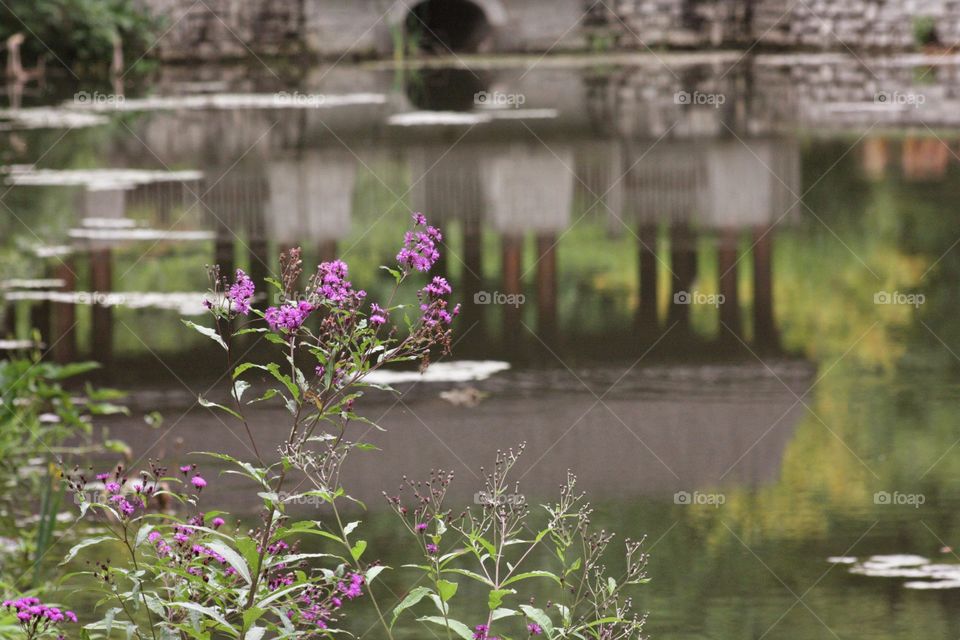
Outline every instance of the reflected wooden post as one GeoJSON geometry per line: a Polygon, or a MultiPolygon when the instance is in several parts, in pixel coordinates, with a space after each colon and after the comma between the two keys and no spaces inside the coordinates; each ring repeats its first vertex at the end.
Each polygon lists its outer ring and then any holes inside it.
{"type": "Polygon", "coordinates": [[[223,229],[219,229],[215,239],[214,254],[214,264],[219,265],[220,269],[220,275],[232,281],[234,272],[234,248],[233,237],[223,229]]]}
{"type": "MultiPolygon", "coordinates": [[[[522,294],[522,284],[521,280],[522,268],[523,240],[522,236],[511,234],[505,234],[502,239],[502,263],[503,293],[518,295],[522,294]]],[[[521,306],[504,305],[502,310],[503,316],[503,341],[508,350],[518,345],[521,332],[521,306]]],[[[489,299],[493,292],[487,292],[487,304],[493,301],[489,299]]]]}
{"type": "MultiPolygon", "coordinates": [[[[269,275],[269,267],[268,242],[263,236],[251,236],[248,238],[249,260],[249,274],[256,286],[259,292],[267,292],[268,298],[273,288],[265,285],[264,281],[269,275]]],[[[263,310],[272,303],[269,299],[255,299],[253,307],[263,310]]]]}
{"type": "Polygon", "coordinates": [[[483,288],[482,231],[480,220],[478,216],[468,214],[463,223],[463,258],[464,262],[460,284],[462,292],[462,309],[460,325],[460,329],[471,331],[471,338],[476,337],[478,343],[484,344],[486,340],[486,327],[483,321],[485,305],[479,304],[476,296],[483,288]]]}
{"type": "Polygon", "coordinates": [[[754,330],[754,341],[759,347],[768,350],[776,350],[778,339],[773,313],[772,250],[773,226],[754,227],[753,267],[754,291],[753,318],[754,330]]]}
{"type": "Polygon", "coordinates": [[[537,268],[536,272],[537,286],[537,299],[538,331],[542,340],[548,344],[555,342],[557,327],[557,275],[556,238],[555,234],[541,234],[536,238],[537,256],[537,268]]]}
{"type": "Polygon", "coordinates": [[[319,246],[319,258],[318,262],[326,262],[335,260],[337,257],[337,243],[336,239],[325,239],[320,241],[319,246]]]}
{"type": "MultiPolygon", "coordinates": [[[[102,363],[109,363],[112,359],[113,319],[113,311],[111,306],[99,304],[94,299],[91,308],[91,345],[93,359],[102,363]]],[[[104,295],[112,293],[112,256],[109,248],[91,250],[89,258],[91,286],[92,292],[104,295]]]]}
{"type": "Polygon", "coordinates": [[[697,273],[697,259],[694,235],[686,223],[677,223],[670,228],[671,252],[672,288],[668,319],[668,325],[677,324],[678,333],[688,333],[690,329],[690,304],[693,284],[697,273]]]}
{"type": "Polygon", "coordinates": [[[719,308],[719,313],[721,325],[719,333],[721,340],[737,341],[734,336],[741,337],[742,333],[738,287],[738,271],[737,264],[738,234],[736,229],[725,228],[720,230],[718,252],[719,292],[723,297],[723,302],[719,308]]]}
{"type": "Polygon", "coordinates": [[[647,225],[641,225],[638,235],[639,299],[636,317],[636,325],[642,336],[648,329],[655,329],[659,326],[658,317],[658,293],[656,248],[657,240],[657,230],[655,226],[647,225]]]}
{"type": "MultiPolygon", "coordinates": [[[[54,360],[59,363],[66,363],[76,360],[76,304],[72,302],[56,302],[52,304],[51,330],[49,336],[49,343],[53,353],[54,360]]],[[[72,265],[73,261],[69,258],[62,258],[54,269],[55,278],[60,279],[64,282],[63,292],[72,293],[76,291],[76,275],[72,265]]]]}

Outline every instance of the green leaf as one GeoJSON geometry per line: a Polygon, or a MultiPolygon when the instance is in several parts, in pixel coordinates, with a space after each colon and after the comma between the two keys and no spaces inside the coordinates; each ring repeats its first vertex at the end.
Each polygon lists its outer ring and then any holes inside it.
{"type": "Polygon", "coordinates": [[[473,632],[463,623],[458,621],[437,616],[427,616],[416,619],[421,622],[430,622],[449,629],[465,640],[472,640],[473,636],[473,632]]]}
{"type": "Polygon", "coordinates": [[[551,572],[542,570],[535,570],[516,575],[503,582],[503,586],[505,586],[531,578],[538,577],[546,578],[555,581],[558,585],[562,585],[562,584],[559,578],[551,572]]]}
{"type": "Polygon", "coordinates": [[[233,388],[233,394],[237,401],[240,402],[245,391],[250,388],[251,384],[243,380],[235,380],[233,388]]]}
{"type": "Polygon", "coordinates": [[[517,592],[512,589],[496,589],[490,591],[488,598],[488,608],[492,611],[500,607],[503,599],[506,595],[514,594],[517,592]]]}
{"type": "Polygon", "coordinates": [[[222,556],[249,585],[251,582],[251,577],[249,569],[244,559],[234,550],[221,541],[211,541],[205,545],[222,556]]]}
{"type": "Polygon", "coordinates": [[[359,521],[352,521],[345,526],[343,531],[344,537],[348,536],[361,522],[359,521]]]}
{"type": "Polygon", "coordinates": [[[383,571],[389,568],[385,565],[376,565],[369,568],[366,572],[364,577],[367,584],[371,582],[383,571]]]}
{"type": "MultiPolygon", "coordinates": [[[[551,620],[547,614],[541,609],[528,605],[524,604],[519,607],[529,619],[538,624],[543,630],[547,638],[551,638],[553,634],[553,625],[551,620]]],[[[567,610],[565,606],[561,611],[567,610]]]]}
{"type": "Polygon", "coordinates": [[[491,621],[495,621],[500,619],[515,616],[520,612],[511,609],[505,608],[499,608],[492,611],[491,616],[491,621]]]}
{"type": "Polygon", "coordinates": [[[283,384],[291,394],[295,400],[300,400],[300,390],[290,377],[280,371],[280,365],[276,363],[270,363],[266,368],[269,373],[276,379],[283,384]]]}
{"type": "Polygon", "coordinates": [[[351,554],[354,560],[359,560],[365,550],[367,546],[367,542],[363,540],[359,540],[351,549],[351,554]]]}
{"type": "MultiPolygon", "coordinates": [[[[257,607],[252,607],[244,611],[242,615],[243,622],[243,626],[251,630],[252,625],[262,616],[265,611],[264,609],[257,607]]],[[[246,638],[250,638],[250,631],[247,632],[246,638]]]]}
{"type": "Polygon", "coordinates": [[[234,637],[238,636],[235,628],[227,622],[227,620],[215,609],[211,607],[205,607],[192,602],[172,602],[170,606],[179,606],[198,613],[211,619],[230,631],[234,637]]]}
{"type": "Polygon", "coordinates": [[[432,592],[429,588],[420,586],[415,588],[409,592],[393,610],[393,618],[390,626],[392,627],[401,613],[407,609],[415,605],[432,592]]]}
{"type": "Polygon", "coordinates": [[[438,592],[443,602],[447,602],[456,594],[458,587],[457,583],[441,579],[437,583],[438,592]]]}
{"type": "Polygon", "coordinates": [[[203,396],[198,396],[198,403],[202,406],[206,408],[215,408],[223,411],[238,419],[242,420],[243,418],[236,412],[224,406],[205,399],[203,396]]]}
{"type": "Polygon", "coordinates": [[[261,640],[266,632],[266,628],[260,627],[250,627],[244,636],[244,640],[261,640]]]}
{"type": "Polygon", "coordinates": [[[112,541],[115,539],[111,536],[100,536],[98,537],[90,538],[75,545],[70,549],[59,566],[65,565],[76,556],[78,552],[85,548],[93,546],[105,542],[112,541]]]}
{"type": "Polygon", "coordinates": [[[199,325],[187,320],[181,320],[185,325],[195,330],[201,334],[211,339],[220,344],[223,349],[227,350],[228,348],[225,342],[215,329],[199,325]]]}
{"type": "Polygon", "coordinates": [[[494,584],[484,576],[466,569],[456,568],[452,568],[450,569],[444,569],[442,573],[454,573],[466,576],[484,584],[492,588],[494,584]]]}

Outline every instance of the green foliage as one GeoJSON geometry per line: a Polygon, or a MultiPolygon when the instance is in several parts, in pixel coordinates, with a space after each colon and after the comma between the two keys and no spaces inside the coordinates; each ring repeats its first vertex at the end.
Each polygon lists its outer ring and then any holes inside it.
{"type": "Polygon", "coordinates": [[[13,547],[0,551],[0,581],[9,588],[43,585],[43,559],[56,541],[57,517],[61,510],[63,489],[58,470],[72,458],[97,449],[92,420],[95,416],[124,412],[124,408],[114,404],[122,395],[112,390],[96,389],[88,385],[84,393],[66,387],[65,383],[96,368],[92,362],[62,365],[41,361],[38,353],[30,357],[19,357],[0,361],[0,462],[0,535],[17,543],[13,547]]]}
{"type": "Polygon", "coordinates": [[[49,64],[56,64],[56,58],[72,68],[91,67],[105,67],[112,59],[115,38],[120,37],[129,63],[147,51],[159,31],[159,21],[137,7],[134,0],[8,0],[0,5],[0,38],[4,39],[20,31],[26,38],[23,46],[24,58],[28,61],[47,55],[49,64]]]}

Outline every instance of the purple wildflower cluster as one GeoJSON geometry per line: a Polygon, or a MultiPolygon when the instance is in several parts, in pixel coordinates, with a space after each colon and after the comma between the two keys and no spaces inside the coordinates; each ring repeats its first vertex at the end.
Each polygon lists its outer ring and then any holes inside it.
{"type": "MultiPolygon", "coordinates": [[[[299,616],[302,621],[322,629],[329,629],[329,624],[335,620],[336,611],[342,607],[344,598],[351,600],[363,595],[362,586],[364,582],[363,576],[357,573],[352,573],[333,587],[310,586],[306,589],[300,599],[302,607],[299,612],[299,616]]],[[[291,616],[295,615],[291,610],[291,616]]]]}
{"type": "Polygon", "coordinates": [[[500,640],[496,637],[488,635],[489,631],[489,626],[485,624],[480,624],[475,626],[475,629],[473,635],[473,640],[500,640]]]}
{"type": "Polygon", "coordinates": [[[420,213],[413,213],[414,226],[422,229],[405,232],[404,245],[396,257],[398,265],[406,272],[414,269],[423,272],[429,271],[439,258],[440,254],[437,248],[437,244],[442,242],[442,235],[438,228],[428,225],[425,216],[420,213]]]}
{"type": "MultiPolygon", "coordinates": [[[[206,568],[212,566],[217,568],[226,576],[232,576],[236,574],[235,570],[220,553],[203,544],[202,539],[204,533],[200,528],[204,526],[205,516],[202,512],[188,519],[187,524],[174,524],[171,530],[172,534],[168,540],[159,530],[150,531],[147,539],[154,547],[158,557],[163,559],[191,574],[209,582],[210,575],[206,568]]],[[[218,528],[223,525],[223,519],[215,516],[210,523],[213,528],[218,528]]]]}
{"type": "Polygon", "coordinates": [[[265,314],[265,318],[269,326],[272,331],[282,331],[291,334],[295,332],[303,324],[314,308],[309,302],[302,300],[296,303],[289,302],[279,307],[272,307],[268,308],[265,314]]]}
{"type": "Polygon", "coordinates": [[[348,278],[348,265],[339,259],[319,264],[314,281],[314,292],[321,300],[331,302],[342,306],[360,301],[366,296],[366,292],[362,290],[354,290],[348,278]]]}
{"type": "Polygon", "coordinates": [[[389,313],[378,304],[373,302],[371,305],[369,320],[370,324],[378,327],[386,323],[389,317],[389,313]]]}
{"type": "Polygon", "coordinates": [[[444,297],[453,291],[445,278],[436,275],[432,281],[420,290],[418,297],[424,325],[431,328],[443,324],[449,325],[460,312],[460,306],[458,303],[451,311],[447,310],[448,302],[444,297]]]}
{"type": "Polygon", "coordinates": [[[245,272],[237,268],[235,276],[235,281],[228,290],[226,295],[231,304],[231,310],[236,313],[247,315],[251,309],[251,302],[255,293],[255,286],[253,282],[245,272]]]}
{"type": "MultiPolygon", "coordinates": [[[[64,622],[77,623],[77,615],[71,611],[63,611],[57,607],[43,604],[37,597],[21,597],[16,599],[3,601],[2,606],[11,610],[16,613],[16,618],[27,638],[33,638],[64,622]]],[[[59,638],[63,638],[62,634],[59,638]]]]}

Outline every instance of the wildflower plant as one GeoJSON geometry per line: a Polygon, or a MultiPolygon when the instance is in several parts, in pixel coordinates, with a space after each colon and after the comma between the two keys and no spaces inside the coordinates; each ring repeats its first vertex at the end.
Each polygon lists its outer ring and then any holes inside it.
{"type": "Polygon", "coordinates": [[[252,457],[241,460],[216,451],[201,454],[246,481],[260,503],[258,523],[248,527],[206,504],[206,487],[217,480],[199,463],[182,463],[171,471],[156,462],[135,470],[119,466],[103,472],[74,469],[68,476],[81,516],[100,530],[72,548],[63,563],[75,563],[93,547],[110,547],[109,559],[93,559],[79,572],[99,586],[98,619],[83,625],[82,637],[241,639],[331,637],[345,632],[344,619],[351,616],[376,617],[384,637],[392,638],[399,618],[412,615],[449,639],[492,640],[542,635],[548,638],[625,638],[638,636],[644,620],[633,615],[624,588],[645,581],[639,543],[627,543],[627,575],[607,578],[601,561],[612,536],[588,531],[590,511],[569,480],[558,503],[544,508],[546,519],[539,528],[531,527],[527,504],[502,500],[509,490],[506,479],[520,452],[501,453],[483,491],[490,501],[455,516],[444,504],[451,475],[438,472],[425,484],[408,483],[415,495],[409,507],[400,495],[387,498],[423,558],[401,574],[419,577],[395,606],[379,601],[374,584],[388,567],[370,559],[359,521],[348,521],[345,502],[353,501],[341,483],[341,471],[353,453],[375,448],[357,439],[356,424],[378,427],[356,412],[356,403],[373,386],[368,376],[385,366],[413,362],[425,369],[433,354],[450,352],[452,324],[460,309],[450,304],[451,287],[443,277],[431,277],[416,290],[416,305],[395,304],[398,290],[430,270],[439,257],[442,233],[417,214],[392,267],[384,267],[395,283],[389,299],[373,302],[350,282],[348,265],[338,260],[320,264],[301,290],[302,262],[298,248],[282,254],[279,279],[267,281],[276,291],[275,304],[259,310],[256,286],[240,269],[229,280],[213,269],[213,287],[207,303],[212,325],[185,322],[223,348],[232,381],[228,400],[200,399],[201,405],[224,413],[244,426],[252,457]],[[285,438],[276,451],[262,451],[246,413],[250,404],[275,403],[289,414],[285,438]],[[265,361],[237,361],[238,345],[254,336],[272,344],[274,357],[265,361]],[[463,612],[454,617],[453,601],[462,580],[485,591],[480,600],[463,599],[463,612]],[[324,504],[321,519],[297,519],[288,508],[306,500],[324,504]],[[555,592],[542,606],[536,604],[534,582],[555,592]],[[311,538],[325,545],[323,553],[305,552],[300,545],[311,538]],[[546,557],[553,568],[539,566],[546,557]]]}

